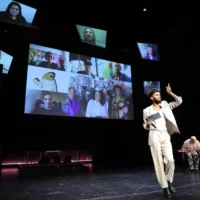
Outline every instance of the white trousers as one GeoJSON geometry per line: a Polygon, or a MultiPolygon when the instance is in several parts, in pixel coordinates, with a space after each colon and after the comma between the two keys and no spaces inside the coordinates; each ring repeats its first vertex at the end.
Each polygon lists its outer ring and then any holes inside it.
{"type": "Polygon", "coordinates": [[[170,137],[168,133],[164,131],[155,131],[153,139],[153,143],[150,146],[150,148],[156,173],[157,179],[162,189],[163,188],[167,188],[168,186],[167,180],[168,181],[172,184],[173,180],[175,167],[172,148],[170,137]],[[164,163],[165,165],[165,170],[164,167],[164,163]]]}

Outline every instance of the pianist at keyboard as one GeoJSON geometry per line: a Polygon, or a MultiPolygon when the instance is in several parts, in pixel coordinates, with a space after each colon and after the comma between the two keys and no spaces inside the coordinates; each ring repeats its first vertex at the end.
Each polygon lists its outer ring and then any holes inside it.
{"type": "Polygon", "coordinates": [[[189,151],[188,152],[186,151],[185,153],[188,159],[189,164],[190,168],[190,170],[195,172],[199,172],[199,168],[200,152],[199,152],[195,150],[191,150],[193,149],[198,149],[198,147],[200,151],[200,142],[195,138],[197,137],[193,136],[191,138],[186,140],[183,145],[182,147],[182,151],[183,150],[192,149],[189,151]],[[195,162],[192,161],[195,160],[195,162]]]}

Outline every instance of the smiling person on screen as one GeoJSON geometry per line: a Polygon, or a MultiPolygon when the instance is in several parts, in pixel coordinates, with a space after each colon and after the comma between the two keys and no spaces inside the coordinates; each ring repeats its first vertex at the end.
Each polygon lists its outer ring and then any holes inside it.
{"type": "Polygon", "coordinates": [[[34,109],[33,114],[48,115],[56,115],[58,113],[57,109],[54,104],[53,101],[53,95],[50,93],[46,92],[43,96],[43,101],[39,100],[36,102],[35,111],[34,109]]]}
{"type": "Polygon", "coordinates": [[[154,88],[148,93],[148,97],[152,100],[152,105],[148,107],[143,110],[143,118],[144,122],[143,125],[144,129],[149,130],[149,140],[148,144],[149,144],[154,164],[155,171],[156,173],[157,179],[161,187],[164,191],[164,198],[172,198],[172,194],[176,192],[176,191],[172,184],[174,176],[174,172],[175,168],[174,160],[170,135],[176,133],[180,133],[174,116],[172,110],[177,107],[182,103],[182,98],[177,96],[173,93],[169,84],[166,88],[167,93],[175,99],[175,101],[169,103],[166,101],[161,101],[161,96],[159,90],[154,88]],[[154,114],[159,117],[153,118],[154,114]],[[164,163],[166,167],[164,168],[164,163]]]}
{"type": "Polygon", "coordinates": [[[0,12],[0,20],[3,21],[11,23],[14,23],[19,25],[23,25],[27,26],[28,24],[24,17],[22,15],[22,9],[20,4],[16,2],[11,2],[8,6],[6,10],[7,11],[4,11],[0,12]]]}
{"type": "Polygon", "coordinates": [[[118,104],[119,114],[119,119],[129,119],[129,111],[127,106],[124,101],[120,101],[118,104]]]}
{"type": "Polygon", "coordinates": [[[93,99],[89,100],[88,104],[87,105],[86,113],[86,117],[90,117],[103,118],[108,118],[108,103],[105,99],[105,97],[101,90],[99,88],[95,88],[94,96],[93,99]]]}

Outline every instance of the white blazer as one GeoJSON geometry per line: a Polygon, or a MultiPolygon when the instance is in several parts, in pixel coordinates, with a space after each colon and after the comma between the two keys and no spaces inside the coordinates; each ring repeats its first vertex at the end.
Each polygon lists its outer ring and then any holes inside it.
{"type": "MultiPolygon", "coordinates": [[[[182,102],[183,101],[181,97],[179,97],[179,99],[173,102],[168,103],[167,101],[162,101],[160,105],[161,105],[163,113],[166,118],[166,122],[167,130],[169,134],[169,135],[173,135],[175,133],[179,133],[180,135],[180,131],[179,130],[174,116],[172,110],[180,105],[182,102]]],[[[143,110],[143,118],[144,122],[143,125],[144,129],[149,130],[149,135],[148,144],[151,145],[153,141],[154,136],[156,129],[152,126],[150,126],[150,128],[147,127],[147,123],[146,119],[150,116],[153,111],[153,105],[151,105],[143,110]]]]}

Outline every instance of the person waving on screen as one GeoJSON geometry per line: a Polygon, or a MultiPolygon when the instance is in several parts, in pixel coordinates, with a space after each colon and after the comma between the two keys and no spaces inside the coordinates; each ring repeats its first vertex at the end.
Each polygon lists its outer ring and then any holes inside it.
{"type": "Polygon", "coordinates": [[[154,164],[157,179],[161,187],[164,191],[164,198],[172,198],[172,194],[176,192],[175,188],[172,185],[175,167],[173,154],[170,136],[175,133],[180,133],[174,116],[171,110],[177,107],[182,103],[182,98],[174,94],[171,89],[170,84],[166,88],[167,93],[175,99],[175,101],[168,103],[165,101],[161,101],[161,97],[159,89],[153,88],[148,94],[148,98],[152,99],[152,105],[148,107],[143,110],[143,118],[144,122],[143,125],[144,129],[149,130],[149,140],[148,144],[149,144],[154,164]],[[165,165],[165,171],[164,168],[164,163],[165,165]]]}
{"type": "Polygon", "coordinates": [[[7,11],[4,11],[0,12],[0,20],[3,21],[11,23],[15,23],[15,24],[27,26],[28,24],[26,20],[22,15],[22,9],[20,4],[16,2],[11,2],[8,6],[6,10],[7,11]]]}

